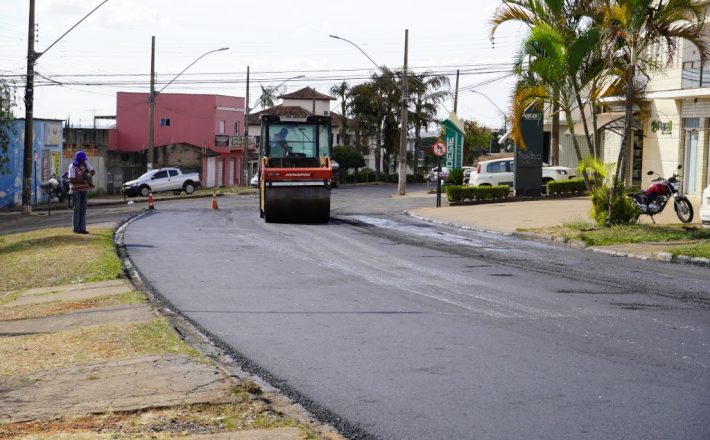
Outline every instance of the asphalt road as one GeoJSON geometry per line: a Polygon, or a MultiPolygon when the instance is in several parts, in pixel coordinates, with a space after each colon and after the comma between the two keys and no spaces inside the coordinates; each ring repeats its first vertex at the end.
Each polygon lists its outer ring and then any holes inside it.
{"type": "Polygon", "coordinates": [[[127,252],[146,280],[179,311],[230,348],[246,368],[259,374],[353,438],[414,439],[710,439],[710,308],[693,299],[707,294],[710,284],[708,269],[627,259],[418,222],[398,214],[405,208],[433,202],[434,198],[389,199],[392,188],[350,188],[334,191],[333,212],[342,220],[323,225],[265,224],[259,217],[255,197],[222,197],[219,211],[209,210],[204,201],[186,201],[163,206],[129,225],[124,236],[127,252]]]}

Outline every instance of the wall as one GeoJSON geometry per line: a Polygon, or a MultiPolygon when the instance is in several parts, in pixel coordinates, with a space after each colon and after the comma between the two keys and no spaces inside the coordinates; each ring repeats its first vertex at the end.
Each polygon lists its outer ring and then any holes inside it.
{"type": "Polygon", "coordinates": [[[63,131],[64,141],[63,157],[64,159],[64,167],[61,174],[68,171],[69,165],[74,158],[77,151],[82,150],[87,154],[88,161],[97,172],[93,179],[95,187],[94,191],[103,192],[107,192],[107,157],[109,133],[108,129],[81,128],[65,127],[63,131]]]}
{"type": "Polygon", "coordinates": [[[655,176],[647,176],[646,172],[651,170],[665,177],[670,176],[677,166],[680,138],[682,131],[680,108],[674,99],[657,99],[652,101],[649,117],[644,121],[643,126],[644,137],[642,171],[642,187],[647,187],[655,176]],[[673,124],[669,133],[664,133],[659,128],[655,133],[651,127],[654,121],[673,124]]]}
{"type": "Polygon", "coordinates": [[[330,115],[330,100],[314,100],[288,99],[284,99],[282,104],[285,106],[299,106],[312,113],[316,115],[330,115]],[[314,109],[314,101],[315,103],[315,112],[314,109]]]}
{"type": "MultiPolygon", "coordinates": [[[[215,95],[161,94],[156,97],[154,125],[154,140],[156,146],[179,143],[187,143],[199,146],[213,147],[215,143],[215,135],[219,134],[219,120],[225,120],[225,135],[235,135],[235,125],[237,121],[243,128],[244,116],[244,98],[215,95]],[[170,126],[161,125],[161,119],[170,119],[170,126]],[[219,111],[217,107],[224,108],[219,111]]],[[[149,109],[147,93],[132,93],[118,92],[117,97],[117,107],[116,140],[112,139],[111,149],[126,151],[139,151],[148,148],[148,119],[149,109]]]]}
{"type": "MultiPolygon", "coordinates": [[[[59,171],[61,176],[64,166],[61,158],[62,146],[62,121],[34,119],[33,124],[33,149],[37,154],[37,163],[33,161],[31,199],[33,204],[46,202],[47,197],[40,187],[41,182],[51,177],[59,171]]],[[[16,120],[11,124],[10,133],[10,141],[6,155],[8,162],[0,171],[0,208],[12,208],[21,206],[22,202],[23,161],[24,147],[24,120],[16,120]]]]}

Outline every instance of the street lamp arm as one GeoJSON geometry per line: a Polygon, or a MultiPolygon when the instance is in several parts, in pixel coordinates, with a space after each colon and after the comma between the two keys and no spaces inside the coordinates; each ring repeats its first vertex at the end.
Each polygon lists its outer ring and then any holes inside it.
{"type": "Polygon", "coordinates": [[[364,55],[384,74],[385,74],[384,70],[365,52],[358,45],[347,39],[334,35],[330,34],[329,37],[347,42],[355,47],[364,55]]]}
{"type": "Polygon", "coordinates": [[[164,90],[191,67],[204,57],[210,54],[215,52],[224,51],[230,49],[228,47],[221,48],[209,51],[203,54],[196,59],[178,74],[156,93],[157,94],[161,93],[164,90]]]}
{"type": "Polygon", "coordinates": [[[58,38],[48,47],[42,52],[34,52],[34,59],[35,61],[42,55],[48,51],[69,33],[91,15],[98,9],[110,0],[105,0],[97,6],[74,25],[58,38]]]}
{"type": "Polygon", "coordinates": [[[507,121],[507,114],[502,110],[501,110],[499,106],[486,95],[480,92],[475,90],[471,90],[472,93],[476,93],[482,96],[488,100],[503,116],[505,121],[507,121]]]}

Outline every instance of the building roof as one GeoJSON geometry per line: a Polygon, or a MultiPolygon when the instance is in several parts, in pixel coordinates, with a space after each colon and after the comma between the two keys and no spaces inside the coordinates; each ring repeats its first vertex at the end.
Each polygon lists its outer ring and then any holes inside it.
{"type": "Polygon", "coordinates": [[[310,87],[306,87],[297,91],[279,96],[280,99],[295,99],[318,100],[337,100],[334,97],[317,92],[316,90],[310,87]]]}
{"type": "Polygon", "coordinates": [[[286,106],[282,104],[248,115],[248,125],[256,125],[260,124],[260,117],[264,114],[271,114],[283,117],[304,118],[312,114],[308,111],[299,106],[286,106]]]}

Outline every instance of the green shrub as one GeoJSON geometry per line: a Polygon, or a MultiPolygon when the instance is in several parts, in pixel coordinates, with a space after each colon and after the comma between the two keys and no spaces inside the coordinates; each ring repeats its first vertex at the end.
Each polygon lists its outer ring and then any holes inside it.
{"type": "Polygon", "coordinates": [[[506,185],[494,186],[492,187],[451,185],[447,185],[445,189],[448,201],[451,202],[462,202],[466,200],[477,201],[483,200],[504,199],[508,197],[510,193],[510,187],[506,185]]]}
{"type": "Polygon", "coordinates": [[[454,169],[451,169],[445,181],[447,185],[452,185],[457,186],[463,185],[463,169],[458,168],[454,169]]]}
{"type": "MultiPolygon", "coordinates": [[[[610,224],[627,224],[636,223],[639,215],[639,211],[627,195],[629,190],[622,190],[616,195],[612,205],[610,224]]],[[[594,187],[591,192],[592,200],[592,207],[591,216],[597,224],[601,225],[606,224],[609,219],[609,203],[610,189],[608,186],[594,187]]]]}
{"type": "Polygon", "coordinates": [[[585,183],[583,178],[576,178],[563,181],[551,181],[547,183],[547,194],[555,194],[575,192],[583,192],[587,190],[585,183]]]}

